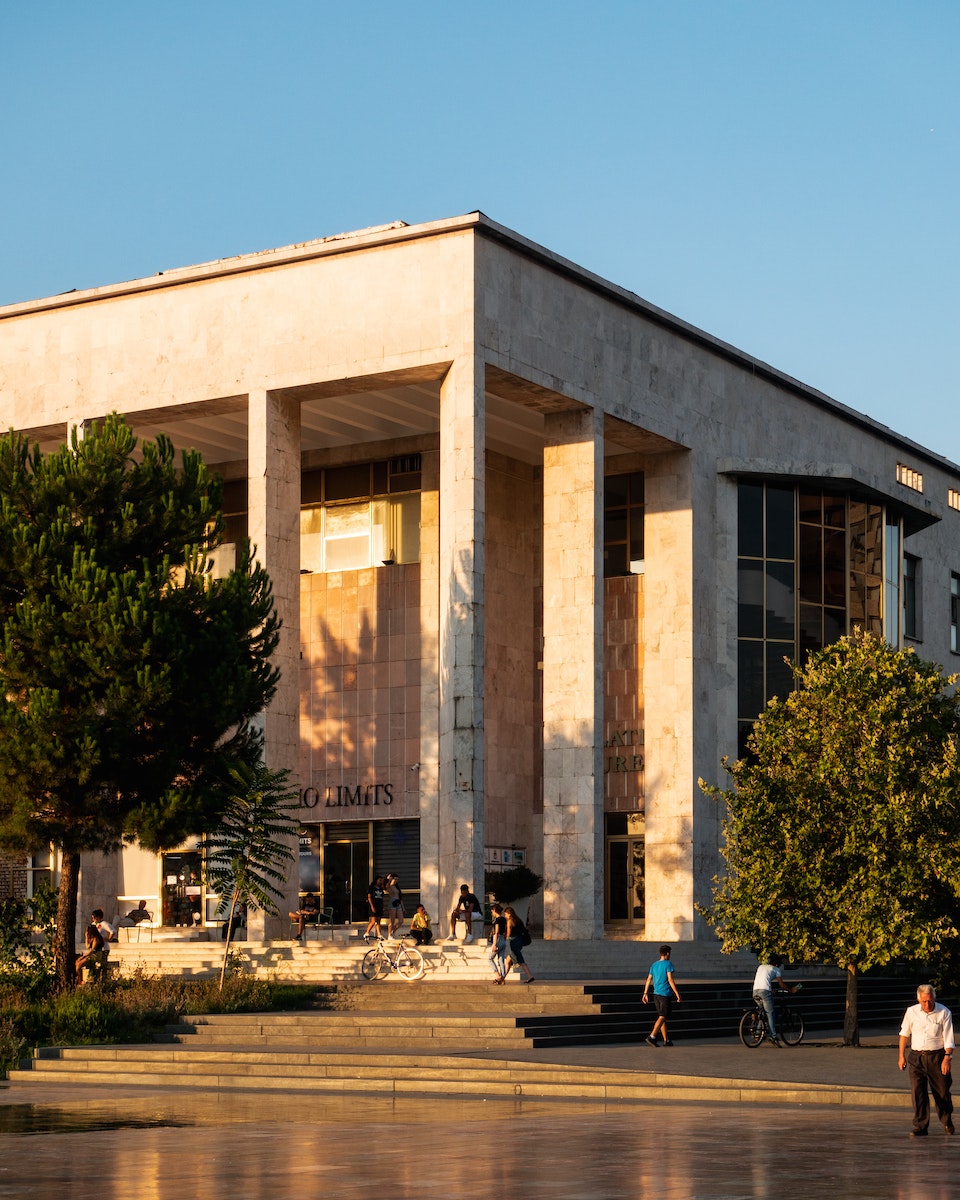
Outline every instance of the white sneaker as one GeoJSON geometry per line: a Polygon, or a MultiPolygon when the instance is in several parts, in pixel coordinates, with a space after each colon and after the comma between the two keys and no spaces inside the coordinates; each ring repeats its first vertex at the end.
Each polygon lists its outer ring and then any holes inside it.
{"type": "Polygon", "coordinates": [[[468,934],[463,939],[464,943],[471,943],[475,940],[472,934],[468,934]]]}

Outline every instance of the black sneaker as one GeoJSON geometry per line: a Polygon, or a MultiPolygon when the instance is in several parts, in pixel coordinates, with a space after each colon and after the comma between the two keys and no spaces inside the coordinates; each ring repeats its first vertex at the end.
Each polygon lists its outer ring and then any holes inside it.
{"type": "Polygon", "coordinates": [[[665,1047],[674,1047],[674,1044],[672,1040],[664,1040],[661,1044],[665,1047]]]}
{"type": "Polygon", "coordinates": [[[923,1137],[928,1135],[928,1131],[925,1129],[918,1130],[911,1130],[910,1135],[912,1137],[923,1137]]]}
{"type": "Polygon", "coordinates": [[[769,1039],[771,1044],[772,1045],[778,1048],[782,1048],[782,1044],[779,1038],[771,1035],[769,1039]]]}
{"type": "Polygon", "coordinates": [[[655,1048],[659,1047],[659,1043],[651,1036],[647,1036],[645,1040],[650,1045],[655,1048]]]}

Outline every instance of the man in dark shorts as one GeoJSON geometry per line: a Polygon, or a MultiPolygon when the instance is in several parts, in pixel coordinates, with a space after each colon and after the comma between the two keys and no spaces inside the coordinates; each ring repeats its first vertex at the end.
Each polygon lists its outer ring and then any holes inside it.
{"type": "Polygon", "coordinates": [[[652,986],[654,1002],[658,1016],[651,1033],[645,1040],[652,1046],[673,1046],[672,1041],[668,1039],[667,1022],[671,1013],[673,998],[679,1003],[681,998],[674,981],[674,968],[670,958],[672,948],[668,945],[661,945],[659,949],[659,960],[651,965],[645,984],[642,999],[643,1004],[649,1003],[649,995],[652,986]],[[656,1040],[659,1031],[662,1042],[656,1040]]]}
{"type": "Polygon", "coordinates": [[[377,939],[383,938],[380,926],[383,917],[384,901],[384,876],[377,876],[369,886],[367,896],[370,915],[366,929],[363,936],[364,941],[369,941],[370,935],[374,933],[377,939]]]}
{"type": "Polygon", "coordinates": [[[450,916],[450,932],[449,941],[456,941],[456,926],[457,920],[463,921],[465,926],[466,934],[463,940],[468,943],[473,941],[472,924],[475,914],[482,920],[482,907],[478,899],[470,890],[468,884],[462,884],[454,909],[450,916]]]}
{"type": "Polygon", "coordinates": [[[291,922],[298,922],[298,929],[294,940],[301,941],[304,935],[305,923],[317,924],[319,919],[319,905],[313,893],[307,892],[299,909],[288,914],[291,922]]]}

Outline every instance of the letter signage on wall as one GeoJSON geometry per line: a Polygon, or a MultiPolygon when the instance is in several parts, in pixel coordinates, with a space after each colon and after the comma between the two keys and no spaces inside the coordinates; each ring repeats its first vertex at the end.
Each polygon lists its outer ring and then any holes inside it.
{"type": "Polygon", "coordinates": [[[321,799],[323,808],[347,808],[381,806],[389,806],[393,801],[393,782],[378,782],[373,784],[338,785],[325,787],[322,797],[319,790],[314,787],[308,787],[302,790],[300,796],[301,807],[313,809],[321,806],[321,799]]]}

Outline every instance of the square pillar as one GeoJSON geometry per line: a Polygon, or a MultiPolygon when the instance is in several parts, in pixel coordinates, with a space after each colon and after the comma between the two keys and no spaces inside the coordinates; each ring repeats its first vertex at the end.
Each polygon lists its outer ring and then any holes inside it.
{"type": "Polygon", "coordinates": [[[547,415],[543,478],[544,499],[543,562],[544,607],[543,694],[544,746],[543,754],[544,928],[546,938],[595,940],[603,936],[603,865],[602,686],[603,652],[602,526],[603,514],[603,415],[595,410],[547,415]]]}
{"type": "MultiPolygon", "coordinates": [[[[260,390],[248,395],[248,533],[254,555],[271,577],[275,610],[281,620],[280,638],[273,660],[281,672],[275,696],[262,715],[264,734],[264,761],[269,769],[288,769],[292,786],[297,787],[299,748],[300,561],[299,534],[300,484],[300,403],[260,390]]],[[[248,916],[248,931],[252,939],[287,936],[286,911],[294,909],[299,890],[297,840],[294,835],[284,901],[278,902],[283,919],[267,917],[261,910],[248,916]]]]}
{"type": "Polygon", "coordinates": [[[472,356],[456,359],[440,386],[439,542],[439,620],[437,722],[439,757],[436,814],[430,813],[428,798],[422,793],[425,864],[437,862],[438,922],[440,928],[459,884],[466,882],[479,894],[483,884],[484,741],[483,668],[484,642],[484,444],[485,428],[483,363],[472,356]],[[429,855],[430,846],[436,845],[435,857],[429,855]]]}

